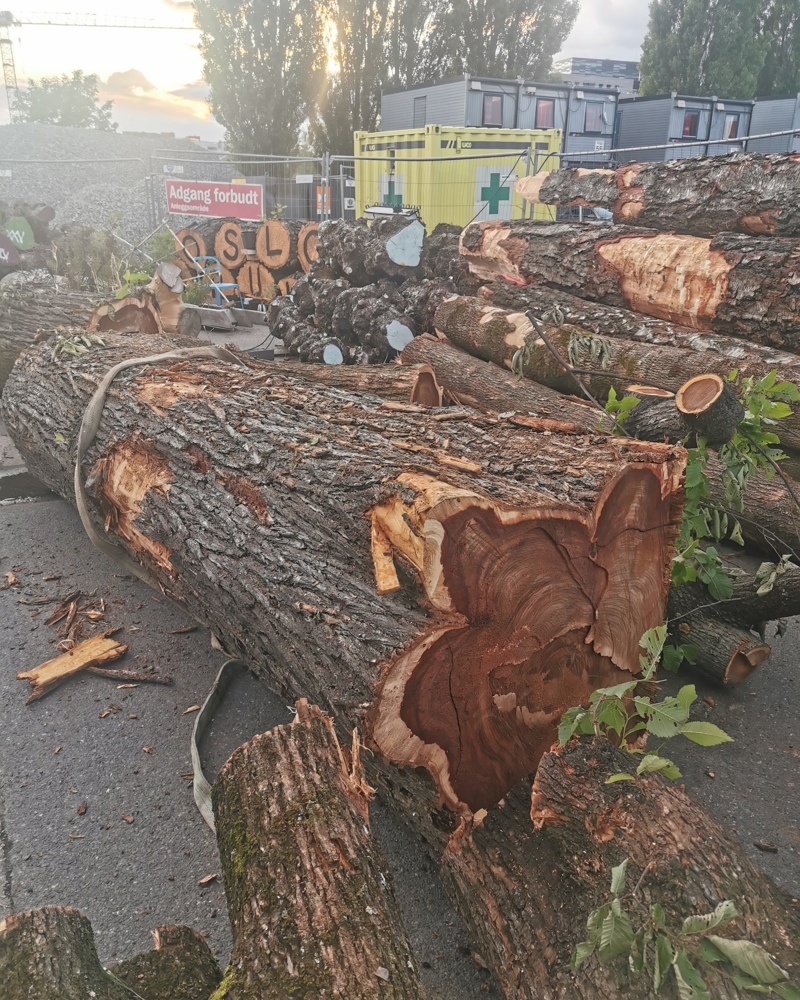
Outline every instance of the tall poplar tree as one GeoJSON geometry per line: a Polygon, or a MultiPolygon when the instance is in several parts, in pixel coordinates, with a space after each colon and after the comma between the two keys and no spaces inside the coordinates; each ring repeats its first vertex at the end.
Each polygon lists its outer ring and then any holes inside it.
{"type": "Polygon", "coordinates": [[[767,49],[767,40],[761,32],[760,14],[763,0],[651,0],[648,30],[642,49],[640,94],[645,95],[676,91],[690,95],[747,98],[754,96],[767,49]]]}
{"type": "Polygon", "coordinates": [[[764,0],[761,15],[761,30],[767,41],[767,49],[757,85],[757,95],[762,96],[795,94],[800,91],[800,0],[764,0]]]}

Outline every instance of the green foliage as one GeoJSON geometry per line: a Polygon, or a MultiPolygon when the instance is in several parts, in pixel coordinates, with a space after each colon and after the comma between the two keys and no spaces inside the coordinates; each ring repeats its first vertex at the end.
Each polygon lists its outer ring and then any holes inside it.
{"type": "Polygon", "coordinates": [[[613,386],[609,388],[607,401],[604,408],[609,413],[615,416],[617,421],[613,433],[621,435],[625,420],[632,410],[639,404],[640,400],[638,397],[629,395],[618,398],[613,386]]]}
{"type": "Polygon", "coordinates": [[[796,93],[800,88],[800,0],[765,0],[762,6],[760,30],[767,41],[768,48],[758,80],[756,93],[761,97],[796,93]]]}
{"type": "Polygon", "coordinates": [[[649,24],[642,48],[640,94],[647,95],[673,92],[704,96],[721,95],[732,98],[753,98],[770,43],[763,33],[761,12],[772,0],[651,0],[649,24]]]}
{"type": "Polygon", "coordinates": [[[208,300],[210,293],[209,287],[198,280],[194,281],[188,281],[185,285],[182,295],[182,300],[188,304],[197,305],[202,305],[208,300]]]}
{"type": "MultiPolygon", "coordinates": [[[[611,776],[606,782],[632,781],[644,774],[659,773],[670,780],[681,778],[681,772],[671,760],[661,754],[661,749],[667,741],[679,736],[703,746],[714,746],[732,740],[725,732],[709,722],[689,722],[691,707],[698,698],[694,685],[684,685],[677,694],[654,702],[650,697],[635,694],[640,678],[611,687],[598,689],[591,694],[587,707],[575,706],[564,712],[558,731],[559,744],[563,745],[574,736],[587,735],[607,738],[640,760],[633,773],[623,772],[611,776]],[[649,734],[662,742],[653,750],[630,743],[643,734],[649,734]]],[[[640,656],[641,680],[653,684],[658,663],[663,653],[667,632],[666,625],[646,631],[639,643],[644,652],[640,656]]],[[[677,647],[676,655],[685,656],[688,647],[677,647]]]]}
{"type": "MultiPolygon", "coordinates": [[[[83,333],[74,335],[58,333],[55,337],[51,354],[51,360],[56,361],[61,355],[67,355],[75,357],[87,352],[92,346],[105,346],[104,340],[99,336],[92,333],[83,333]]],[[[59,442],[59,433],[54,439],[59,442]]]]}
{"type": "Polygon", "coordinates": [[[591,912],[587,919],[587,939],[577,944],[571,958],[571,969],[576,970],[593,955],[604,965],[627,953],[630,974],[651,976],[654,994],[659,994],[663,986],[672,979],[681,1000],[712,1000],[701,971],[704,966],[713,965],[736,986],[749,991],[770,994],[789,1000],[800,1000],[800,991],[761,946],[751,941],[725,937],[710,932],[732,922],[739,915],[732,900],[725,900],[709,913],[694,913],[683,919],[679,930],[669,929],[663,907],[658,902],[647,907],[636,897],[646,870],[632,891],[625,893],[629,858],[611,870],[610,900],[591,912]]]}
{"type": "MultiPolygon", "coordinates": [[[[760,469],[768,479],[775,475],[773,463],[786,457],[779,447],[779,439],[774,430],[776,422],[792,413],[789,403],[800,402],[800,393],[794,383],[777,381],[777,372],[773,370],[761,379],[740,378],[737,371],[731,372],[727,380],[738,389],[745,414],[732,440],[719,449],[718,457],[723,466],[722,483],[727,507],[733,512],[742,511],[744,494],[749,477],[760,469]]],[[[705,441],[701,437],[695,447],[689,449],[685,481],[685,509],[672,566],[672,582],[676,585],[697,580],[705,584],[714,600],[727,600],[733,593],[731,578],[724,568],[716,548],[706,543],[727,539],[743,546],[744,540],[740,524],[735,515],[709,506],[707,472],[708,452],[705,441]]]]}
{"type": "Polygon", "coordinates": [[[122,284],[116,292],[115,297],[118,300],[122,299],[131,294],[148,283],[150,279],[150,275],[140,272],[134,272],[130,270],[126,270],[122,277],[122,284]]]}
{"type": "Polygon", "coordinates": [[[81,226],[71,226],[53,242],[51,248],[55,272],[66,277],[70,287],[101,293],[112,292],[119,287],[123,265],[119,253],[119,246],[112,234],[81,226]]]}
{"type": "Polygon", "coordinates": [[[108,131],[116,131],[117,125],[111,119],[112,101],[100,103],[98,98],[99,76],[92,74],[86,76],[79,69],[70,75],[44,77],[39,81],[28,80],[27,87],[18,89],[13,100],[13,120],[20,122],[35,122],[108,131]]]}

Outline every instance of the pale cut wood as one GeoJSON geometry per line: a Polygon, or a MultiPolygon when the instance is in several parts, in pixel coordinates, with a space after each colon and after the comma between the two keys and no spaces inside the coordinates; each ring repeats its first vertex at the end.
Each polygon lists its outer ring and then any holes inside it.
{"type": "Polygon", "coordinates": [[[127,652],[128,646],[117,641],[106,633],[91,638],[77,645],[71,650],[43,663],[34,669],[17,673],[17,678],[29,680],[32,690],[26,703],[38,700],[59,684],[86,668],[98,666],[118,660],[127,652]]]}
{"type": "Polygon", "coordinates": [[[213,255],[219,260],[224,272],[231,277],[222,280],[233,280],[233,274],[240,268],[247,258],[245,248],[242,224],[236,220],[225,220],[218,228],[214,237],[213,248],[213,255]]]}
{"type": "MultiPolygon", "coordinates": [[[[291,268],[296,270],[300,265],[298,253],[298,243],[300,235],[307,229],[298,222],[276,219],[269,219],[262,224],[256,235],[255,250],[258,260],[273,273],[291,268]]],[[[306,248],[306,254],[310,253],[312,249],[306,248]]],[[[311,258],[306,256],[310,266],[311,258]]],[[[307,240],[307,236],[302,237],[307,240]]]]}
{"type": "Polygon", "coordinates": [[[309,222],[302,227],[297,238],[297,250],[300,266],[304,273],[308,273],[311,269],[312,264],[317,261],[319,256],[317,246],[319,235],[319,224],[314,222],[309,222]]]}
{"type": "Polygon", "coordinates": [[[792,281],[800,263],[800,245],[796,240],[729,234],[709,239],[624,227],[542,225],[521,221],[474,223],[464,229],[460,246],[474,275],[486,280],[504,276],[513,280],[548,285],[595,301],[621,306],[697,329],[729,334],[793,349],[800,344],[800,295],[792,281]]]}
{"type": "Polygon", "coordinates": [[[254,261],[248,261],[243,264],[238,273],[237,280],[240,291],[244,296],[262,301],[270,301],[277,296],[278,292],[274,277],[270,271],[261,263],[254,261]]]}

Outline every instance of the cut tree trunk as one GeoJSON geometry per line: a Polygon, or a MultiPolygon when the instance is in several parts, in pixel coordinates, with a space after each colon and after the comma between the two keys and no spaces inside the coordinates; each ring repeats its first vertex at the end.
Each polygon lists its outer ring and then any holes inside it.
{"type": "Polygon", "coordinates": [[[410,226],[418,227],[419,223],[401,216],[393,216],[379,219],[370,226],[364,218],[354,221],[338,220],[327,222],[321,230],[317,247],[320,264],[331,269],[335,276],[345,278],[351,285],[362,287],[387,279],[400,283],[411,277],[422,277],[421,268],[400,263],[394,259],[398,254],[391,250],[390,242],[410,226]]]}
{"type": "MultiPolygon", "coordinates": [[[[735,369],[743,377],[762,378],[776,369],[780,379],[791,381],[800,389],[800,358],[796,355],[763,345],[749,343],[739,338],[703,333],[624,309],[601,305],[548,287],[536,285],[520,286],[503,281],[497,281],[481,289],[481,297],[492,305],[519,314],[530,308],[540,320],[551,326],[554,306],[568,325],[579,328],[584,335],[593,334],[622,341],[619,346],[610,345],[607,350],[612,363],[630,367],[636,380],[653,379],[675,392],[686,377],[704,372],[711,372],[724,377],[735,369]],[[678,348],[681,354],[658,350],[658,348],[678,348]],[[683,352],[691,352],[697,356],[693,359],[683,352]],[[633,350],[628,340],[637,342],[633,350]]],[[[796,412],[778,422],[775,429],[786,447],[800,449],[800,407],[795,407],[796,412]]],[[[577,355],[586,364],[585,354],[579,340],[576,345],[577,355]]]]}
{"type": "Polygon", "coordinates": [[[725,686],[738,684],[750,677],[757,667],[768,659],[771,652],[770,646],[753,635],[729,624],[698,613],[683,621],[673,635],[677,643],[694,647],[691,671],[714,683],[725,686]]]}
{"type": "MultiPolygon", "coordinates": [[[[298,237],[305,227],[299,222],[289,220],[269,219],[262,224],[256,235],[255,250],[257,258],[270,272],[275,273],[298,270],[300,266],[300,259],[298,251],[298,237]]],[[[311,259],[308,254],[310,248],[306,247],[306,259],[310,267],[311,259]]]]}
{"type": "Polygon", "coordinates": [[[796,240],[727,234],[712,239],[667,234],[628,227],[578,227],[555,224],[547,226],[524,221],[470,224],[462,234],[461,249],[476,276],[489,280],[503,276],[522,282],[551,286],[593,300],[628,308],[697,329],[729,334],[768,344],[784,345],[793,351],[800,343],[800,295],[793,282],[800,260],[800,245],[796,240]]]}
{"type": "MultiPolygon", "coordinates": [[[[371,706],[370,732],[385,757],[395,764],[427,767],[444,801],[456,810],[486,808],[499,800],[551,743],[562,710],[585,699],[591,690],[637,672],[640,635],[663,620],[672,550],[681,513],[683,450],[621,439],[561,437],[514,427],[510,420],[458,413],[457,425],[426,410],[405,414],[367,396],[351,396],[257,367],[251,371],[198,360],[124,372],[112,386],[99,433],[84,465],[95,517],[178,599],[240,655],[285,691],[300,691],[335,712],[344,704],[371,706]],[[268,631],[254,624],[267,614],[268,631]]],[[[46,344],[23,354],[3,394],[3,417],[31,472],[63,495],[73,496],[69,450],[53,440],[53,425],[72,441],[89,394],[113,363],[160,349],[153,341],[109,338],[109,346],[54,364],[46,344]]]]}
{"type": "Polygon", "coordinates": [[[46,284],[10,285],[0,285],[0,391],[19,352],[34,340],[37,333],[43,330],[51,331],[60,327],[75,329],[84,329],[97,304],[100,297],[81,292],[67,291],[57,291],[55,282],[46,284]]]}
{"type": "Polygon", "coordinates": [[[212,791],[220,854],[233,937],[230,965],[215,1000],[260,1000],[264,998],[327,996],[341,1000],[421,1000],[425,997],[414,969],[407,937],[386,874],[386,863],[369,834],[368,803],[373,791],[364,779],[357,733],[349,751],[339,746],[330,717],[300,700],[296,722],[258,736],[235,751],[220,772],[212,791]]]}
{"type": "Polygon", "coordinates": [[[141,995],[149,1000],[210,1000],[222,978],[222,973],[205,939],[196,931],[185,926],[165,925],[153,931],[154,949],[110,967],[109,971],[129,988],[128,997],[141,995]]]}
{"type": "Polygon", "coordinates": [[[319,256],[317,247],[319,235],[319,224],[314,222],[309,222],[302,227],[298,235],[297,244],[297,250],[299,262],[303,272],[307,274],[310,270],[313,264],[317,261],[319,256]]]}
{"type": "Polygon", "coordinates": [[[519,179],[514,187],[525,199],[535,204],[602,206],[612,210],[616,222],[710,238],[722,232],[739,232],[754,235],[800,237],[800,163],[794,154],[768,156],[746,153],[735,153],[724,156],[695,157],[668,162],[630,163],[615,170],[594,170],[567,168],[519,179]]]}
{"type": "Polygon", "coordinates": [[[141,335],[176,334],[184,338],[196,338],[203,327],[197,310],[185,306],[180,295],[173,292],[159,281],[156,289],[153,282],[135,294],[131,294],[120,300],[112,301],[96,307],[87,325],[89,331],[99,333],[136,333],[141,335]]]}
{"type": "Polygon", "coordinates": [[[706,373],[694,377],[681,386],[675,397],[675,404],[687,426],[698,436],[704,437],[710,446],[717,447],[730,441],[734,435],[745,414],[744,408],[731,388],[720,376],[706,373]]]}
{"type": "Polygon", "coordinates": [[[247,261],[238,272],[237,281],[240,291],[243,296],[262,301],[271,301],[278,293],[274,276],[262,263],[254,261],[247,261]]]}
{"type": "Polygon", "coordinates": [[[497,366],[477,359],[454,347],[446,341],[424,335],[413,339],[400,356],[403,364],[422,364],[430,366],[440,386],[451,401],[485,412],[504,413],[510,411],[527,414],[539,420],[541,430],[549,429],[562,433],[592,434],[600,431],[609,432],[613,429],[613,422],[609,415],[590,406],[567,399],[541,385],[500,370],[497,366]]]}
{"type": "MultiPolygon", "coordinates": [[[[310,383],[341,389],[349,393],[366,393],[402,404],[414,404],[424,407],[443,407],[443,391],[431,366],[425,363],[384,366],[369,366],[297,365],[287,368],[285,362],[261,362],[269,370],[275,370],[310,383]]],[[[413,407],[409,405],[408,412],[414,412],[413,407]]]]}
{"type": "Polygon", "coordinates": [[[221,265],[232,275],[244,264],[247,259],[245,233],[248,224],[233,219],[222,221],[214,235],[213,248],[213,255],[219,260],[221,265]]]}

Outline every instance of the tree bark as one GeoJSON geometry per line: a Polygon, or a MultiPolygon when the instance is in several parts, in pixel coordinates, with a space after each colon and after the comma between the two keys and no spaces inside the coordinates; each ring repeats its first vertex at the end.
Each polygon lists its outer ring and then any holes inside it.
{"type": "Polygon", "coordinates": [[[394,1000],[421,1000],[425,997],[412,964],[410,946],[386,875],[386,863],[369,834],[368,803],[373,791],[364,779],[357,733],[349,753],[339,745],[330,717],[301,699],[295,724],[277,727],[238,748],[223,767],[212,790],[220,854],[233,937],[230,965],[216,1000],[254,1000],[314,996],[361,1000],[384,997],[394,1000]]]}
{"type": "MultiPolygon", "coordinates": [[[[349,393],[366,393],[402,404],[414,404],[424,407],[443,407],[443,391],[431,366],[425,363],[384,366],[369,366],[295,365],[287,368],[285,362],[262,362],[268,370],[276,370],[307,382],[345,390],[349,393]]],[[[408,412],[414,412],[410,406],[408,412]]]]}
{"type": "Polygon", "coordinates": [[[475,275],[489,281],[498,276],[549,286],[614,306],[622,306],[696,329],[744,337],[757,342],[795,349],[800,343],[800,292],[795,291],[794,275],[800,263],[800,246],[795,240],[730,234],[708,239],[655,232],[629,227],[577,227],[560,225],[544,226],[524,221],[483,223],[468,225],[461,238],[461,249],[475,275]]]}
{"type": "Polygon", "coordinates": [[[592,434],[600,431],[609,432],[614,428],[609,415],[592,407],[565,398],[543,386],[503,371],[496,366],[474,358],[445,341],[421,335],[410,342],[401,355],[402,364],[423,364],[431,367],[439,384],[451,401],[485,412],[492,411],[499,413],[514,411],[532,416],[541,422],[541,430],[549,429],[562,433],[592,434]]]}
{"type": "Polygon", "coordinates": [[[150,1000],[209,1000],[222,979],[222,973],[205,939],[196,931],[185,926],[165,925],[153,932],[154,949],[110,967],[109,971],[132,990],[150,1000]]]}
{"type": "MultiPolygon", "coordinates": [[[[553,306],[562,314],[566,323],[592,334],[621,340],[621,346],[610,348],[612,358],[619,356],[622,365],[635,365],[641,382],[651,377],[673,391],[677,391],[683,370],[688,375],[711,372],[724,377],[735,369],[744,377],[762,378],[776,369],[781,380],[791,381],[800,388],[800,360],[797,355],[759,344],[752,344],[738,338],[698,332],[621,308],[615,308],[592,302],[543,286],[535,285],[519,286],[500,280],[482,288],[480,297],[493,306],[520,313],[529,308],[545,323],[552,324],[553,306]],[[662,353],[660,348],[675,348],[697,355],[693,360],[684,354],[662,353]],[[627,340],[653,346],[632,352],[627,340]],[[679,358],[679,370],[673,372],[670,359],[679,358]]],[[[800,407],[797,412],[779,422],[776,428],[785,447],[800,449],[800,407]]]]}
{"type": "Polygon", "coordinates": [[[14,914],[0,921],[0,981],[4,1000],[84,1000],[91,995],[100,1000],[130,1000],[130,990],[112,979],[101,966],[96,950],[89,920],[72,908],[49,906],[14,914]]]}
{"type": "MultiPolygon", "coordinates": [[[[283,691],[300,691],[334,711],[346,703],[372,706],[369,731],[386,758],[397,765],[426,766],[450,807],[475,811],[497,802],[551,744],[560,713],[596,688],[638,671],[639,637],[663,619],[671,555],[681,511],[683,450],[620,439],[562,437],[514,427],[511,421],[477,415],[452,422],[426,410],[405,414],[368,397],[319,388],[285,375],[196,360],[123,373],[113,385],[98,436],[84,464],[98,526],[104,526],[161,581],[161,586],[263,674],[266,668],[283,691]],[[254,625],[267,614],[269,631],[254,625]]],[[[32,473],[67,497],[72,495],[70,453],[49,431],[54,425],[71,441],[92,388],[115,361],[160,349],[154,341],[109,339],[109,346],[54,365],[45,344],[22,356],[3,396],[3,416],[32,473]]]]}
{"type": "Polygon", "coordinates": [[[747,679],[759,665],[767,660],[771,652],[770,646],[753,635],[712,617],[697,613],[688,620],[684,620],[674,634],[675,640],[682,645],[694,646],[694,658],[691,664],[691,671],[714,683],[724,686],[735,685],[747,679]]]}
{"type": "Polygon", "coordinates": [[[413,223],[401,215],[378,219],[370,226],[363,218],[355,221],[337,220],[326,223],[320,232],[317,248],[320,263],[333,271],[336,276],[344,278],[354,286],[361,287],[386,279],[400,283],[411,277],[422,277],[420,266],[409,266],[396,262],[387,251],[387,243],[413,223]]]}
{"type": "Polygon", "coordinates": [[[46,285],[0,285],[0,391],[19,352],[34,340],[37,333],[42,330],[50,331],[60,327],[84,329],[100,297],[81,292],[57,291],[55,282],[46,285]]]}
{"type": "Polygon", "coordinates": [[[668,162],[630,163],[615,170],[592,170],[568,168],[519,179],[514,187],[523,197],[535,204],[602,206],[613,211],[615,222],[664,231],[673,231],[709,238],[724,232],[737,232],[760,236],[800,237],[800,165],[793,154],[767,156],[745,153],[734,153],[724,156],[695,157],[668,162]]]}

